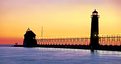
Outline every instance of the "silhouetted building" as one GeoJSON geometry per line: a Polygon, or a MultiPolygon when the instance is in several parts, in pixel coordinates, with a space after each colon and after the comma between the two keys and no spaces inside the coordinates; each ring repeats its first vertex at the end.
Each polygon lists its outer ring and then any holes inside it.
{"type": "Polygon", "coordinates": [[[95,9],[92,13],[91,22],[91,30],[90,43],[91,50],[94,51],[94,49],[97,49],[99,45],[99,35],[98,37],[99,32],[98,27],[99,29],[98,22],[98,17],[99,19],[98,13],[95,9]]]}
{"type": "Polygon", "coordinates": [[[37,42],[35,38],[36,34],[35,36],[35,33],[31,32],[33,31],[28,28],[25,34],[24,35],[24,39],[23,46],[26,47],[32,47],[37,46],[37,42]]]}

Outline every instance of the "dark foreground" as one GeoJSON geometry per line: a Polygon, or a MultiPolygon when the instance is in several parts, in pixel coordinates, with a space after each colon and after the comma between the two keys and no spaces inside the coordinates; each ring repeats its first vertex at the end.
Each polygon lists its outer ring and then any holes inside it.
{"type": "MultiPolygon", "coordinates": [[[[40,47],[53,48],[63,48],[76,49],[91,49],[90,46],[86,45],[38,45],[33,47],[40,47]]],[[[97,48],[95,49],[98,50],[103,50],[116,51],[121,51],[121,46],[105,46],[107,45],[103,46],[101,45],[97,48]]],[[[14,47],[25,47],[22,45],[14,45],[14,47]]]]}

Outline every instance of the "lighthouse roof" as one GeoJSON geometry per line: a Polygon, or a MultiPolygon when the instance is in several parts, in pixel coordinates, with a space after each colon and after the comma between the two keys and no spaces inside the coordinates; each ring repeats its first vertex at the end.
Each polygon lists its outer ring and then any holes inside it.
{"type": "Polygon", "coordinates": [[[32,37],[32,35],[35,36],[36,36],[34,32],[28,28],[25,34],[25,36],[31,35],[32,37]]]}
{"type": "Polygon", "coordinates": [[[92,12],[94,13],[98,13],[96,10],[96,9],[92,12]]]}

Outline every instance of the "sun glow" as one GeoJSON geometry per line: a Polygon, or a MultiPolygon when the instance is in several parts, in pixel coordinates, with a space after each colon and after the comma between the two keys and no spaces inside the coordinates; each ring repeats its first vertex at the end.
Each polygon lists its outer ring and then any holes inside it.
{"type": "MultiPolygon", "coordinates": [[[[20,38],[22,42],[22,40],[23,36],[28,27],[31,28],[36,34],[38,39],[39,38],[41,37],[41,29],[42,25],[44,29],[43,37],[48,38],[52,38],[57,37],[55,38],[66,37],[88,37],[90,36],[90,32],[91,16],[93,10],[96,9],[99,13],[100,18],[99,19],[99,24],[100,28],[99,33],[101,35],[107,34],[105,35],[111,35],[120,34],[121,32],[120,28],[121,21],[120,16],[121,18],[121,12],[120,14],[121,8],[118,6],[120,5],[119,0],[97,0],[57,0],[11,0],[13,1],[5,0],[1,0],[0,3],[1,4],[0,9],[1,9],[0,14],[1,12],[0,19],[0,27],[1,31],[0,34],[0,38],[20,38]]],[[[5,42],[0,40],[0,43],[4,43],[5,42]]],[[[13,41],[12,43],[8,41],[8,43],[13,44],[13,41]]],[[[12,40],[16,42],[18,41],[14,40],[12,40]]]]}

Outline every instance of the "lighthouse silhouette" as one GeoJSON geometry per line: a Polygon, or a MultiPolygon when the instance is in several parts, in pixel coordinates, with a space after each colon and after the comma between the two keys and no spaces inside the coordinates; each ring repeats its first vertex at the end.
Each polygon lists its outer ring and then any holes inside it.
{"type": "Polygon", "coordinates": [[[24,35],[24,39],[23,46],[26,47],[33,47],[37,46],[37,42],[35,37],[36,35],[33,31],[28,28],[25,34],[24,35]]]}
{"type": "Polygon", "coordinates": [[[98,11],[97,13],[96,9],[92,12],[91,21],[91,31],[90,40],[90,44],[91,52],[94,52],[95,49],[98,49],[99,43],[99,35],[98,37],[99,31],[99,26],[98,22],[99,18],[98,11]]]}

